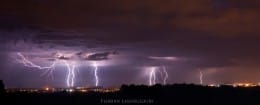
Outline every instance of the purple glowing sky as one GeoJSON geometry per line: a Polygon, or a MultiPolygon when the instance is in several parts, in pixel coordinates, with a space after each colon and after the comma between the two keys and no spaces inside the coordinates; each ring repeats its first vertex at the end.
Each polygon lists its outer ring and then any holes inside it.
{"type": "MultiPolygon", "coordinates": [[[[167,0],[163,1],[155,0],[124,0],[95,1],[81,0],[29,0],[13,2],[6,0],[0,1],[0,68],[0,79],[4,80],[7,87],[43,87],[47,86],[58,87],[66,87],[64,81],[66,77],[66,69],[63,64],[59,64],[54,72],[55,79],[50,79],[45,76],[39,76],[44,71],[25,67],[16,61],[17,56],[16,53],[21,52],[37,64],[42,65],[52,64],[50,60],[40,59],[51,57],[53,53],[58,51],[70,54],[82,52],[87,53],[101,53],[105,52],[118,51],[117,55],[110,55],[108,59],[101,60],[99,69],[100,83],[103,86],[119,86],[122,84],[148,84],[148,74],[146,69],[150,67],[165,65],[169,74],[168,83],[199,83],[199,70],[204,71],[204,83],[260,82],[260,67],[258,63],[260,62],[260,40],[258,27],[260,27],[260,11],[259,0],[167,0]]],[[[89,65],[89,61],[81,59],[77,57],[69,60],[77,62],[79,71],[77,75],[75,86],[93,86],[93,67],[89,65]]]]}

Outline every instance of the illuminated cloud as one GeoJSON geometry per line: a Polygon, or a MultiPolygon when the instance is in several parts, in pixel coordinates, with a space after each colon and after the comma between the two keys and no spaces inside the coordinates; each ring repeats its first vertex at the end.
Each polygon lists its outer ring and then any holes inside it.
{"type": "Polygon", "coordinates": [[[158,60],[169,61],[175,61],[180,59],[180,58],[168,56],[164,57],[152,56],[147,57],[150,59],[158,60]]]}

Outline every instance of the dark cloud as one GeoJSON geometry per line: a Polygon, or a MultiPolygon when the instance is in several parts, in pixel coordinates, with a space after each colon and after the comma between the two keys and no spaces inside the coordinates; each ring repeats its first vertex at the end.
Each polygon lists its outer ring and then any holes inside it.
{"type": "Polygon", "coordinates": [[[113,52],[102,52],[90,54],[85,55],[87,54],[83,55],[83,58],[86,60],[95,61],[108,60],[110,55],[114,55],[118,53],[115,51],[113,52]]]}
{"type": "MultiPolygon", "coordinates": [[[[31,25],[43,28],[57,29],[65,31],[69,30],[85,32],[104,32],[107,35],[101,35],[103,39],[109,34],[115,38],[119,37],[123,34],[127,34],[128,38],[134,38],[138,36],[134,34],[150,34],[154,32],[160,33],[164,31],[173,33],[176,31],[183,30],[193,32],[211,33],[211,35],[223,36],[227,37],[234,36],[258,36],[259,32],[257,28],[260,23],[258,19],[259,17],[259,9],[257,4],[259,4],[257,0],[244,1],[240,0],[222,0],[218,1],[214,0],[169,0],[160,1],[154,0],[145,0],[141,1],[137,0],[129,0],[125,1],[117,0],[107,1],[103,0],[99,1],[92,1],[78,0],[72,1],[68,0],[62,1],[57,0],[53,1],[38,1],[28,0],[24,2],[1,1],[1,13],[5,21],[3,25],[7,25],[14,24],[12,26],[31,25]],[[131,34],[135,37],[130,37],[131,34]]],[[[158,35],[150,35],[153,37],[160,38],[158,35]]],[[[91,36],[90,34],[85,36],[91,36]]]]}

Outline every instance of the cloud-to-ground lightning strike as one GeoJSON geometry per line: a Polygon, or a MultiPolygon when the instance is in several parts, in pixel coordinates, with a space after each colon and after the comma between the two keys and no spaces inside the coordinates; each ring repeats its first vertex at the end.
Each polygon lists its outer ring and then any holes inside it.
{"type": "Polygon", "coordinates": [[[203,75],[202,71],[199,71],[200,75],[200,84],[203,85],[203,75]]]}
{"type": "Polygon", "coordinates": [[[149,80],[149,84],[150,86],[155,84],[156,82],[156,76],[155,71],[156,73],[156,68],[154,67],[153,66],[150,72],[149,80]]]}
{"type": "Polygon", "coordinates": [[[74,59],[81,60],[85,60],[94,61],[92,65],[90,65],[94,67],[95,85],[95,86],[99,86],[98,67],[99,66],[97,62],[95,61],[100,60],[106,60],[110,54],[118,54],[116,51],[112,52],[97,53],[89,54],[86,56],[84,56],[85,54],[81,52],[75,54],[71,53],[70,54],[62,53],[58,51],[59,52],[54,53],[51,58],[42,58],[54,62],[49,66],[41,66],[34,63],[24,56],[22,53],[18,52],[17,54],[19,57],[19,59],[16,59],[18,62],[23,64],[24,66],[32,68],[36,68],[42,70],[46,70],[40,75],[47,75],[52,77],[53,79],[53,72],[58,63],[61,64],[67,68],[66,81],[65,81],[68,87],[73,87],[75,82],[76,76],[77,65],[75,64],[76,63],[71,61],[74,59]]]}
{"type": "Polygon", "coordinates": [[[165,74],[163,82],[164,85],[166,85],[168,77],[168,72],[166,71],[166,67],[164,66],[162,66],[164,74],[165,74]]]}
{"type": "Polygon", "coordinates": [[[168,74],[166,70],[165,66],[162,66],[162,69],[160,70],[159,71],[157,67],[152,67],[150,71],[149,72],[149,85],[152,86],[150,85],[155,85],[157,80],[157,82],[161,80],[162,80],[162,81],[165,86],[166,82],[167,84],[168,74]],[[159,76],[162,76],[158,79],[157,75],[158,76],[156,73],[158,72],[162,75],[159,76]]]}
{"type": "Polygon", "coordinates": [[[95,86],[98,86],[99,84],[99,78],[97,72],[98,74],[98,66],[96,62],[93,63],[94,68],[95,82],[95,86]]]}
{"type": "MultiPolygon", "coordinates": [[[[53,63],[49,66],[40,66],[36,64],[35,64],[29,60],[28,59],[27,60],[25,56],[20,53],[17,53],[18,56],[21,57],[22,60],[16,60],[19,62],[23,64],[24,66],[32,68],[36,68],[42,70],[48,70],[42,74],[44,74],[49,73],[47,74],[53,77],[53,74],[52,73],[55,68],[56,64],[59,62],[56,62],[60,60],[56,59],[55,59],[53,63]]],[[[75,76],[75,71],[76,65],[72,63],[65,61],[67,60],[62,60],[66,67],[68,71],[67,74],[66,82],[68,87],[72,87],[74,86],[75,76]]]]}
{"type": "Polygon", "coordinates": [[[68,63],[67,61],[63,60],[63,61],[68,69],[67,78],[67,86],[69,87],[73,87],[74,86],[75,76],[75,65],[73,64],[68,63]]]}

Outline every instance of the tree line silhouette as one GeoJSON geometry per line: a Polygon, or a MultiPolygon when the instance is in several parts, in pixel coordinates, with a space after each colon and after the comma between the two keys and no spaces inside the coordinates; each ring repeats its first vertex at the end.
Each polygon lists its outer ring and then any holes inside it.
{"type": "Polygon", "coordinates": [[[89,92],[85,93],[77,92],[66,92],[44,93],[18,93],[20,92],[14,93],[4,93],[4,86],[1,80],[1,90],[3,97],[2,103],[5,103],[19,105],[23,104],[28,105],[78,105],[113,104],[147,104],[170,105],[230,105],[255,105],[260,104],[260,87],[235,87],[224,85],[217,87],[204,86],[192,84],[183,84],[163,85],[157,84],[153,86],[139,85],[123,85],[120,87],[120,91],[114,92],[105,93],[99,92],[89,92]]]}

